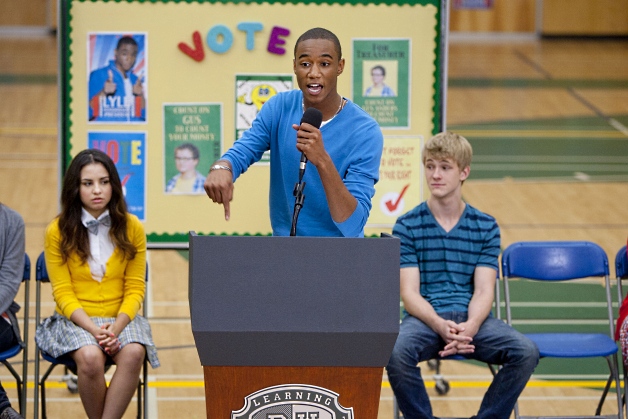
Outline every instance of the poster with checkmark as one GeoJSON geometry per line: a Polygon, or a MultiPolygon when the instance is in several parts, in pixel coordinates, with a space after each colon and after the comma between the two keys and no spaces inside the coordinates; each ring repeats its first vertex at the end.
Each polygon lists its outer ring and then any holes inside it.
{"type": "Polygon", "coordinates": [[[380,179],[376,186],[376,193],[372,201],[373,205],[367,228],[372,227],[378,229],[391,229],[398,217],[423,201],[423,168],[421,160],[421,150],[423,142],[423,136],[384,136],[384,145],[380,167],[380,179]]]}

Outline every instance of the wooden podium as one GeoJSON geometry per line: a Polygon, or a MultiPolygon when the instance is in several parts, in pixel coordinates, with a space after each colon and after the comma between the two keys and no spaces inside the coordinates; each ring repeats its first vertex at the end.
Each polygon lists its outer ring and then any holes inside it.
{"type": "Polygon", "coordinates": [[[304,418],[377,419],[383,369],[387,363],[399,330],[399,240],[391,238],[240,237],[222,236],[198,236],[192,232],[190,238],[189,298],[193,333],[200,361],[204,368],[207,417],[211,419],[250,419],[264,411],[264,417],[280,419],[304,418]]]}

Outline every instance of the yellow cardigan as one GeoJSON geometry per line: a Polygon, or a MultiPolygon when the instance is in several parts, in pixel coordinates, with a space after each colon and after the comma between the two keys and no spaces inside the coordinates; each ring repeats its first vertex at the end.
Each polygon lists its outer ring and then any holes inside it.
{"type": "Polygon", "coordinates": [[[69,319],[74,311],[80,308],[84,309],[87,315],[95,317],[117,317],[119,313],[126,313],[132,320],[139,310],[143,301],[145,292],[146,254],[146,239],[143,225],[135,215],[127,214],[127,233],[130,241],[137,248],[137,253],[134,259],[128,261],[117,247],[111,257],[107,262],[105,274],[101,282],[93,280],[88,263],[81,262],[80,258],[75,254],[70,255],[65,264],[62,260],[60,249],[60,233],[58,223],[58,218],[52,221],[46,229],[44,247],[46,265],[52,287],[53,295],[56,305],[56,311],[69,319]]]}

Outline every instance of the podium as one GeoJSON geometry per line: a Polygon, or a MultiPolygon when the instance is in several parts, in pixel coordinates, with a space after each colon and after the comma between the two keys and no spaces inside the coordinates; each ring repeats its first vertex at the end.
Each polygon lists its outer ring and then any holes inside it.
{"type": "Polygon", "coordinates": [[[387,363],[399,330],[399,240],[391,237],[381,238],[258,237],[246,236],[200,236],[190,232],[189,295],[192,329],[200,361],[204,370],[207,417],[211,419],[234,419],[259,417],[279,419],[304,418],[377,419],[383,369],[387,363]]]}

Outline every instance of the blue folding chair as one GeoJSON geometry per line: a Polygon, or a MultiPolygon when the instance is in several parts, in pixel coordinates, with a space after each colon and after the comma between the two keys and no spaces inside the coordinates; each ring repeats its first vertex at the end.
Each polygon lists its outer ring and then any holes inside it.
{"type": "MultiPolygon", "coordinates": [[[[618,348],[614,340],[614,324],[608,259],[603,249],[596,244],[584,241],[554,241],[552,242],[522,242],[514,243],[507,247],[502,256],[502,274],[504,283],[507,323],[513,325],[510,283],[513,278],[524,280],[562,282],[593,277],[604,278],[605,284],[606,312],[608,333],[570,332],[564,331],[564,325],[558,332],[534,333],[525,334],[538,345],[541,358],[583,358],[602,357],[606,359],[610,372],[610,380],[616,384],[618,414],[605,416],[622,419],[623,415],[617,357],[618,348]]],[[[600,416],[606,393],[601,398],[595,413],[596,418],[600,416]]],[[[535,318],[542,316],[542,309],[536,308],[535,318]]],[[[518,406],[514,409],[516,419],[520,418],[518,406]]],[[[568,296],[569,292],[560,292],[561,298],[568,296]]],[[[586,415],[579,415],[576,417],[586,417],[586,415]]],[[[601,293],[603,287],[599,287],[601,293]]]]}
{"type": "MultiPolygon", "coordinates": [[[[628,279],[628,260],[627,247],[623,246],[618,251],[615,258],[615,270],[617,282],[619,308],[621,307],[624,297],[622,289],[622,280],[628,279]]],[[[624,385],[624,391],[622,397],[622,399],[627,410],[625,413],[628,417],[628,406],[626,406],[626,392],[628,388],[628,375],[627,377],[628,366],[624,361],[622,356],[623,377],[624,385]]]]}
{"type": "Polygon", "coordinates": [[[6,351],[0,352],[0,362],[5,365],[15,379],[17,387],[19,403],[19,409],[22,416],[26,417],[26,408],[28,360],[28,332],[29,310],[29,293],[30,287],[31,265],[29,257],[26,253],[22,281],[24,285],[24,304],[22,308],[23,311],[24,321],[22,333],[23,337],[23,342],[14,346],[6,351]],[[20,376],[12,365],[8,360],[19,354],[22,351],[22,375],[20,376]]]}
{"type": "MultiPolygon", "coordinates": [[[[36,344],[35,363],[35,387],[34,402],[35,418],[39,418],[39,394],[41,391],[41,401],[42,419],[47,419],[46,404],[46,391],[45,382],[55,367],[61,365],[65,367],[76,374],[76,363],[68,356],[64,356],[57,358],[53,357],[42,350],[36,344]],[[40,358],[42,358],[50,363],[50,365],[44,374],[40,377],[40,358]]],[[[50,282],[45,262],[44,252],[39,255],[36,264],[36,325],[39,326],[41,319],[41,284],[50,282]]],[[[140,380],[138,384],[137,399],[137,417],[138,419],[147,417],[148,362],[148,358],[145,356],[140,380]]],[[[106,367],[107,368],[114,364],[113,359],[107,356],[106,367]]],[[[146,274],[146,282],[148,279],[148,268],[146,274]]]]}

